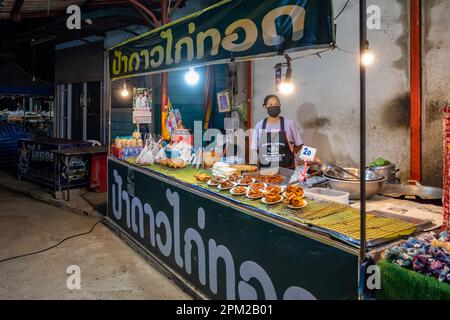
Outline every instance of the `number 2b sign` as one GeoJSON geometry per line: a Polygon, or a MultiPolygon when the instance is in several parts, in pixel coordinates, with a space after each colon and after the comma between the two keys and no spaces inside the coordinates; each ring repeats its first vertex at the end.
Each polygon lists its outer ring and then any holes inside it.
{"type": "Polygon", "coordinates": [[[314,161],[317,150],[317,149],[311,147],[305,146],[302,147],[299,157],[301,157],[299,158],[305,161],[314,161]]]}

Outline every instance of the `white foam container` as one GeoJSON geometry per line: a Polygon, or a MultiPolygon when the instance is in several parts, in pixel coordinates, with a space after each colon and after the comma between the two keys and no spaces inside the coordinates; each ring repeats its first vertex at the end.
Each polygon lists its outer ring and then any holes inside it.
{"type": "Polygon", "coordinates": [[[304,190],[304,194],[305,196],[313,199],[314,200],[321,200],[337,202],[338,203],[349,204],[349,201],[350,193],[342,191],[322,188],[309,188],[311,189],[306,189],[304,190]]]}

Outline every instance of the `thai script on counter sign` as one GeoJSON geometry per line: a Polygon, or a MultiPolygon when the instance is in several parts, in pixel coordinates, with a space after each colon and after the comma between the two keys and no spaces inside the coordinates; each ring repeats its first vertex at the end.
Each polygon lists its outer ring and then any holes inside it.
{"type": "Polygon", "coordinates": [[[277,33],[276,20],[283,16],[290,16],[292,23],[292,41],[298,41],[303,38],[305,18],[305,9],[297,5],[286,5],[274,9],[269,12],[263,17],[260,31],[254,21],[249,18],[239,19],[231,23],[225,30],[223,35],[217,28],[211,28],[201,32],[196,33],[196,26],[195,22],[190,22],[187,27],[187,36],[181,38],[175,41],[172,29],[169,28],[160,32],[159,36],[161,40],[166,45],[157,45],[150,49],[144,49],[130,53],[129,55],[125,54],[120,50],[115,50],[113,54],[112,71],[113,76],[130,73],[141,69],[141,57],[144,64],[143,71],[151,71],[150,69],[157,69],[164,64],[168,66],[179,63],[183,60],[190,62],[195,59],[200,60],[206,56],[217,56],[221,49],[231,52],[242,52],[248,50],[254,46],[261,33],[264,44],[269,47],[275,47],[285,42],[285,38],[277,33]],[[212,45],[210,51],[205,53],[205,41],[211,41],[212,45]],[[238,30],[243,30],[245,35],[243,39],[239,37],[238,30]],[[184,51],[186,56],[182,57],[184,51]]]}
{"type": "MultiPolygon", "coordinates": [[[[123,190],[123,179],[119,174],[117,170],[113,170],[112,193],[112,209],[114,218],[120,221],[125,213],[128,231],[132,232],[144,239],[149,237],[151,246],[158,249],[160,253],[166,257],[173,257],[179,268],[184,270],[190,276],[194,267],[192,250],[195,245],[198,257],[197,263],[199,282],[205,287],[209,286],[210,291],[217,295],[218,291],[218,274],[224,274],[217,268],[221,259],[225,267],[226,282],[226,296],[227,300],[244,299],[252,300],[258,299],[256,289],[250,284],[250,280],[257,280],[263,289],[265,299],[274,300],[278,298],[272,280],[264,268],[254,261],[248,260],[243,262],[236,268],[232,252],[225,246],[218,243],[213,239],[204,240],[201,233],[206,227],[205,210],[199,206],[197,210],[197,225],[187,228],[183,233],[180,229],[180,198],[178,193],[166,188],[165,197],[172,208],[173,220],[173,225],[171,225],[168,214],[160,210],[156,212],[150,203],[143,203],[138,197],[129,195],[127,191],[123,190]],[[157,229],[164,229],[164,241],[157,229]],[[149,225],[149,229],[144,225],[145,219],[149,225]],[[207,269],[209,277],[206,277],[207,269]],[[236,298],[236,286],[238,295],[236,298]],[[147,229],[149,234],[144,233],[147,229]]],[[[282,299],[316,299],[309,291],[297,286],[291,286],[285,290],[282,299]]]]}
{"type": "Polygon", "coordinates": [[[41,145],[37,144],[39,145],[27,145],[27,149],[31,152],[31,159],[34,161],[52,162],[54,159],[54,154],[51,152],[44,150],[40,150],[41,145]]]}

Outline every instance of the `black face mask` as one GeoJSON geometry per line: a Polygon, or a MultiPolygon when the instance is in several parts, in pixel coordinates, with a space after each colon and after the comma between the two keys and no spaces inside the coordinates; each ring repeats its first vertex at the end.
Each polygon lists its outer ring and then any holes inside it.
{"type": "Polygon", "coordinates": [[[274,117],[274,118],[278,116],[281,112],[281,107],[279,106],[272,106],[267,108],[267,112],[270,117],[274,117]]]}

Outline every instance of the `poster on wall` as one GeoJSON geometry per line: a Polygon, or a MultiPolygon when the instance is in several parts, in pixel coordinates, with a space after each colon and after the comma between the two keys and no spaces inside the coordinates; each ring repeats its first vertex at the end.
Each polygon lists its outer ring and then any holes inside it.
{"type": "Polygon", "coordinates": [[[221,113],[224,113],[231,112],[230,96],[230,92],[229,90],[225,90],[218,93],[217,94],[218,111],[221,113]]]}
{"type": "Polygon", "coordinates": [[[133,124],[150,124],[152,121],[152,112],[151,114],[152,106],[152,89],[146,88],[133,88],[133,124]]]}

